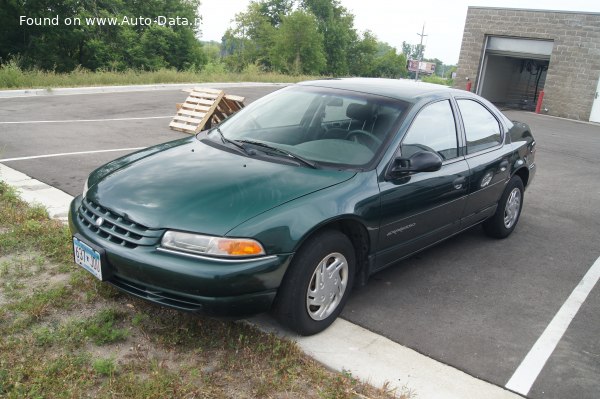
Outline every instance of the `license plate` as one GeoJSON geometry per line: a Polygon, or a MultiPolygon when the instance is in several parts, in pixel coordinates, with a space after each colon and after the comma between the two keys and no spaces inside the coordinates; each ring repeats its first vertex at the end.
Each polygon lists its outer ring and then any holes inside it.
{"type": "Polygon", "coordinates": [[[75,263],[82,267],[93,275],[100,280],[104,279],[102,275],[101,258],[100,253],[88,245],[77,238],[73,236],[73,246],[75,263]]]}

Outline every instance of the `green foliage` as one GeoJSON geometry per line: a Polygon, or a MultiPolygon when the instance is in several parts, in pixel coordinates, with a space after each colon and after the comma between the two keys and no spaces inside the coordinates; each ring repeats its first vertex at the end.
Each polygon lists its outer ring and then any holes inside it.
{"type": "Polygon", "coordinates": [[[425,47],[403,43],[402,56],[389,44],[380,42],[370,31],[359,34],[354,27],[354,16],[337,0],[252,0],[244,12],[237,14],[231,28],[226,31],[220,43],[214,42],[202,43],[197,40],[198,28],[194,26],[150,24],[137,20],[138,16],[152,20],[158,16],[181,17],[194,22],[200,0],[135,1],[109,0],[94,2],[74,0],[59,0],[50,4],[43,0],[20,1],[10,0],[0,3],[0,65],[0,88],[37,87],[43,82],[50,81],[46,86],[69,86],[103,84],[157,83],[199,81],[198,77],[187,75],[200,73],[227,78],[229,73],[245,73],[249,71],[282,73],[297,76],[301,74],[340,76],[407,77],[405,59],[421,57],[425,47]],[[60,16],[58,26],[19,25],[20,15],[35,18],[60,16]],[[87,23],[87,19],[96,18],[116,19],[116,24],[87,23]],[[79,18],[83,24],[67,26],[63,23],[65,17],[79,18]],[[157,75],[142,74],[151,71],[157,75]]]}
{"type": "Polygon", "coordinates": [[[20,312],[25,316],[17,323],[24,326],[31,324],[34,320],[39,319],[48,313],[49,309],[52,307],[57,307],[68,308],[73,304],[67,297],[67,292],[65,287],[61,286],[59,287],[55,287],[48,290],[38,290],[28,297],[8,307],[11,310],[15,310],[20,312]]]}
{"type": "Polygon", "coordinates": [[[294,5],[294,0],[264,0],[259,3],[259,12],[266,17],[271,25],[276,27],[280,25],[282,21],[283,17],[291,13],[294,5]]]}
{"type": "Polygon", "coordinates": [[[196,37],[197,29],[194,24],[200,0],[171,0],[163,2],[153,1],[149,2],[139,1],[105,0],[101,2],[93,2],[74,0],[61,0],[50,2],[43,0],[26,1],[5,1],[0,4],[0,60],[5,62],[15,56],[19,56],[19,67],[26,69],[37,68],[46,71],[68,72],[80,67],[92,70],[106,69],[123,71],[130,68],[156,70],[164,67],[185,69],[191,65],[203,65],[207,60],[196,37]],[[159,25],[155,23],[146,24],[135,20],[139,16],[154,21],[158,16],[186,18],[190,25],[159,25]],[[20,15],[32,18],[57,18],[58,24],[30,25],[20,23],[20,15]],[[88,23],[88,18],[115,18],[115,24],[88,23]],[[69,25],[63,22],[67,18],[78,19],[82,23],[69,25]]]}
{"type": "Polygon", "coordinates": [[[457,71],[457,66],[455,65],[448,65],[437,59],[432,59],[434,60],[427,60],[431,62],[436,62],[436,68],[435,75],[447,79],[451,79],[452,73],[457,71]]]}
{"type": "Polygon", "coordinates": [[[425,46],[420,44],[413,45],[403,40],[402,47],[402,52],[408,60],[419,60],[422,58],[425,51],[425,46]]]}
{"type": "Polygon", "coordinates": [[[210,42],[203,42],[203,50],[205,55],[207,59],[207,63],[213,63],[213,64],[221,62],[221,44],[218,42],[212,41],[210,42]]]}
{"type": "MultiPolygon", "coordinates": [[[[271,65],[270,54],[276,32],[276,27],[272,24],[273,16],[263,13],[267,9],[262,5],[265,3],[251,2],[246,12],[242,13],[236,15],[234,28],[227,30],[223,38],[223,50],[226,55],[225,61],[231,71],[240,71],[250,64],[257,64],[269,69],[271,65]]],[[[283,16],[276,18],[280,20],[283,16]]]]}
{"type": "MultiPolygon", "coordinates": [[[[209,63],[202,66],[191,65],[183,71],[165,68],[154,71],[127,70],[123,71],[99,71],[93,72],[79,68],[67,73],[61,73],[42,71],[37,69],[26,71],[10,65],[0,66],[0,89],[66,87],[110,85],[152,84],[173,83],[214,82],[246,82],[250,81],[257,82],[263,82],[292,83],[318,77],[313,75],[291,76],[275,72],[265,71],[263,66],[258,66],[251,64],[234,72],[230,70],[225,62],[209,63]]],[[[0,241],[0,248],[4,244],[0,241]]],[[[0,209],[0,214],[5,210],[0,209]]]]}
{"type": "Polygon", "coordinates": [[[444,85],[452,87],[454,82],[453,83],[453,79],[448,79],[435,75],[431,75],[429,76],[422,76],[421,79],[424,82],[432,83],[437,84],[444,85]]]}
{"type": "Polygon", "coordinates": [[[94,317],[82,324],[82,334],[93,341],[97,345],[102,345],[116,342],[124,340],[128,335],[127,330],[118,328],[114,325],[122,318],[122,314],[112,309],[106,309],[101,311],[94,317]]]}
{"type": "Polygon", "coordinates": [[[398,54],[395,49],[391,49],[381,56],[376,59],[375,62],[374,75],[377,76],[389,78],[403,78],[408,76],[406,65],[407,60],[404,54],[398,54]]]}
{"type": "Polygon", "coordinates": [[[304,11],[298,10],[282,18],[281,26],[273,44],[271,55],[272,64],[276,70],[296,75],[301,74],[318,74],[323,70],[326,65],[326,59],[323,47],[323,37],[317,29],[317,21],[313,15],[304,11]]]}
{"type": "Polygon", "coordinates": [[[445,69],[444,76],[442,77],[451,78],[452,78],[452,74],[456,72],[457,70],[457,66],[455,65],[450,65],[452,66],[447,66],[446,71],[445,69]]]}
{"type": "Polygon", "coordinates": [[[3,65],[0,65],[0,87],[5,87],[9,88],[14,87],[18,87],[20,83],[23,79],[23,72],[19,66],[17,61],[18,60],[14,59],[3,65]]]}
{"type": "Polygon", "coordinates": [[[222,42],[223,61],[228,69],[234,71],[242,71],[249,65],[255,65],[267,71],[274,71],[289,74],[322,74],[330,76],[369,76],[402,77],[407,76],[406,67],[406,58],[397,54],[394,48],[385,43],[378,42],[377,38],[369,31],[359,36],[354,27],[354,16],[336,0],[304,0],[298,3],[299,8],[292,12],[292,0],[258,0],[250,3],[246,11],[236,15],[234,26],[225,33],[222,42]]]}
{"type": "Polygon", "coordinates": [[[100,375],[109,377],[115,374],[116,368],[115,360],[111,358],[105,359],[100,358],[93,361],[92,366],[95,372],[100,375]]]}
{"type": "Polygon", "coordinates": [[[349,74],[349,58],[353,56],[349,51],[357,40],[357,35],[354,25],[354,16],[336,0],[303,0],[301,3],[304,8],[312,13],[316,16],[318,23],[318,28],[324,39],[323,45],[327,56],[327,65],[326,74],[336,76],[343,76],[349,74]]]}
{"type": "Polygon", "coordinates": [[[353,56],[349,58],[349,63],[350,73],[355,76],[362,76],[366,77],[373,76],[377,76],[375,69],[375,65],[379,46],[380,44],[375,37],[370,31],[366,31],[363,35],[362,39],[360,39],[353,43],[350,52],[353,56]]]}

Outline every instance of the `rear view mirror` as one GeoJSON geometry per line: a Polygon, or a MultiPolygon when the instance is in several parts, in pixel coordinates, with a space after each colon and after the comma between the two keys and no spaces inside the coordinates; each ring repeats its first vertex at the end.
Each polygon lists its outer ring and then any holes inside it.
{"type": "Polygon", "coordinates": [[[441,157],[437,154],[427,151],[420,151],[407,158],[399,157],[395,159],[391,170],[390,171],[390,175],[394,177],[401,176],[411,173],[424,172],[433,172],[441,169],[442,163],[441,157]]]}
{"type": "Polygon", "coordinates": [[[339,97],[332,97],[328,100],[327,105],[328,106],[332,106],[339,107],[343,106],[343,99],[339,97]]]}

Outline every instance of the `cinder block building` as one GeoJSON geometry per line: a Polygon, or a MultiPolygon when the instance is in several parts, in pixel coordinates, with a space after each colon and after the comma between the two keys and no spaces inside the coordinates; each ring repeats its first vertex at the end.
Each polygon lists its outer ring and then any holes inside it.
{"type": "Polygon", "coordinates": [[[465,89],[469,81],[474,92],[501,106],[534,110],[540,91],[544,91],[542,110],[548,114],[578,120],[600,122],[600,13],[477,7],[469,7],[467,14],[455,83],[455,87],[465,89]]]}

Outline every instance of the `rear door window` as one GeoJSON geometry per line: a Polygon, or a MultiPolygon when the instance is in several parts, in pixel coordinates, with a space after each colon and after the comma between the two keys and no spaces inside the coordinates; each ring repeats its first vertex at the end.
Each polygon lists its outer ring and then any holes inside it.
{"type": "Polygon", "coordinates": [[[490,111],[478,102],[470,99],[458,99],[457,101],[464,125],[467,142],[467,153],[470,154],[493,147],[500,145],[502,142],[502,136],[499,122],[490,111]]]}

